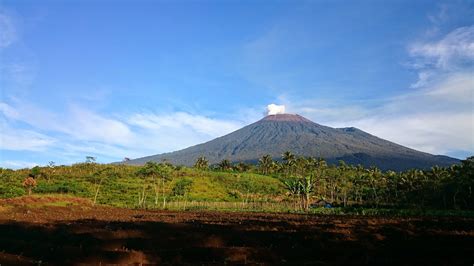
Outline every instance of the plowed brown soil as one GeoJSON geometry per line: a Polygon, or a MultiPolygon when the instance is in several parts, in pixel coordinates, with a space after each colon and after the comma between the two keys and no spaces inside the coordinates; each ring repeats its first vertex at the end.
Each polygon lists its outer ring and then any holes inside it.
{"type": "MultiPolygon", "coordinates": [[[[33,205],[29,203],[42,200],[26,198],[0,201],[0,265],[37,264],[45,265],[108,264],[192,264],[203,265],[246,264],[339,265],[474,265],[474,218],[399,218],[297,215],[293,214],[232,213],[228,212],[180,212],[135,210],[96,206],[80,199],[70,199],[70,205],[65,207],[33,205]]],[[[45,199],[49,204],[53,199],[45,199]]]]}

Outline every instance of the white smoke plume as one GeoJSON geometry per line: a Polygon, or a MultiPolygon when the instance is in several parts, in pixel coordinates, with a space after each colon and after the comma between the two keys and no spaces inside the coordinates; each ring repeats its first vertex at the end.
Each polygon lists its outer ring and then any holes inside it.
{"type": "Polygon", "coordinates": [[[269,104],[267,107],[267,115],[285,114],[285,106],[283,105],[269,104]]]}

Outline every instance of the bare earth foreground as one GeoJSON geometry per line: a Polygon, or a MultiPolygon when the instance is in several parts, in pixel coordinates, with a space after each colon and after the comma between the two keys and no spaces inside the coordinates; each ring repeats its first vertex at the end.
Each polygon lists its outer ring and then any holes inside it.
{"type": "Polygon", "coordinates": [[[212,212],[180,212],[135,210],[106,207],[93,207],[86,200],[69,198],[58,203],[55,198],[40,198],[25,197],[0,201],[0,265],[37,264],[70,265],[75,264],[210,264],[278,264],[345,265],[349,264],[430,265],[474,265],[474,218],[409,218],[325,216],[285,214],[212,212]]]}

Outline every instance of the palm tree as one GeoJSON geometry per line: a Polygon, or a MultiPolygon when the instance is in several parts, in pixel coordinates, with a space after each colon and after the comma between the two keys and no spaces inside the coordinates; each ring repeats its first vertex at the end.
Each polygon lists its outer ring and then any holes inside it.
{"type": "Polygon", "coordinates": [[[323,169],[327,167],[327,162],[322,158],[320,157],[316,159],[316,164],[314,165],[318,168],[323,169]]]}
{"type": "Polygon", "coordinates": [[[240,162],[234,166],[234,169],[240,172],[245,172],[249,170],[250,169],[250,165],[243,162],[240,162]]]}
{"type": "Polygon", "coordinates": [[[209,165],[209,163],[206,157],[204,156],[200,156],[196,161],[194,165],[194,169],[195,168],[202,170],[208,169],[209,165]]]}
{"type": "Polygon", "coordinates": [[[283,168],[282,164],[276,161],[272,161],[269,171],[272,172],[277,173],[275,172],[280,172],[283,168]]]}
{"type": "Polygon", "coordinates": [[[436,204],[436,200],[441,200],[437,203],[442,203],[442,207],[446,208],[446,196],[443,192],[443,182],[447,179],[448,171],[444,168],[440,167],[436,165],[436,166],[431,167],[430,171],[426,171],[426,183],[424,187],[426,187],[426,192],[432,203],[436,204]]]}
{"type": "Polygon", "coordinates": [[[454,208],[459,208],[458,202],[463,203],[466,208],[472,208],[474,204],[473,201],[473,192],[472,192],[474,185],[474,156],[470,156],[464,160],[461,160],[461,165],[456,165],[452,167],[453,169],[452,171],[453,175],[452,186],[454,187],[453,202],[454,208]]]}
{"type": "Polygon", "coordinates": [[[293,173],[293,169],[295,164],[295,160],[296,158],[294,154],[289,151],[287,151],[282,154],[282,158],[284,162],[284,166],[286,175],[287,177],[293,173]]]}
{"type": "Polygon", "coordinates": [[[259,167],[263,174],[266,175],[268,174],[272,166],[273,162],[272,158],[269,154],[262,156],[263,157],[259,159],[259,167]]]}
{"type": "Polygon", "coordinates": [[[377,207],[379,204],[379,198],[377,192],[378,188],[377,183],[381,178],[380,178],[382,173],[381,173],[380,169],[375,166],[370,167],[372,168],[366,170],[366,176],[368,179],[369,184],[373,194],[373,199],[377,207]]]}
{"type": "Polygon", "coordinates": [[[224,159],[218,164],[218,168],[224,171],[232,169],[232,167],[231,163],[228,159],[224,159]]]}
{"type": "Polygon", "coordinates": [[[298,157],[295,159],[294,166],[296,171],[295,172],[300,176],[304,176],[309,169],[307,168],[308,162],[308,161],[306,158],[302,157],[298,157]]]}
{"type": "Polygon", "coordinates": [[[387,184],[386,191],[387,189],[386,198],[386,202],[392,204],[396,203],[393,201],[398,199],[398,183],[399,181],[397,173],[391,170],[389,170],[384,174],[387,184]]]}
{"type": "Polygon", "coordinates": [[[316,158],[312,157],[307,157],[306,160],[305,169],[308,173],[309,172],[313,171],[316,167],[317,162],[316,158]]]}
{"type": "Polygon", "coordinates": [[[282,155],[282,159],[287,162],[293,162],[295,160],[295,156],[292,152],[288,151],[284,152],[282,155]]]}

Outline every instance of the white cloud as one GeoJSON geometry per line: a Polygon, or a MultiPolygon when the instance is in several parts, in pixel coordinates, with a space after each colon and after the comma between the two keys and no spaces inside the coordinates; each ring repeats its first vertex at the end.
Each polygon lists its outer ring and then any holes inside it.
{"type": "Polygon", "coordinates": [[[178,129],[183,128],[187,128],[200,134],[215,137],[228,133],[238,128],[239,124],[235,122],[216,119],[214,119],[199,115],[194,115],[182,112],[177,112],[170,114],[162,115],[148,114],[150,113],[140,114],[134,114],[127,120],[129,124],[148,129],[157,130],[168,128],[178,129]]]}
{"type": "Polygon", "coordinates": [[[446,74],[455,74],[461,72],[472,74],[474,71],[474,26],[467,26],[458,28],[450,32],[439,40],[433,41],[419,41],[413,44],[409,48],[409,53],[412,57],[412,62],[408,64],[418,72],[418,80],[410,86],[413,88],[433,87],[434,83],[439,83],[444,78],[446,74]]]}
{"type": "Polygon", "coordinates": [[[459,150],[468,151],[474,151],[474,117],[472,113],[458,113],[441,112],[437,113],[429,113],[423,114],[394,116],[382,115],[356,121],[352,121],[351,125],[359,128],[379,137],[419,150],[436,154],[445,154],[450,152],[459,150]]]}
{"type": "Polygon", "coordinates": [[[126,124],[116,119],[102,116],[79,106],[71,106],[67,112],[61,113],[55,113],[36,106],[30,103],[22,102],[18,102],[14,105],[10,105],[5,103],[0,103],[0,111],[6,117],[10,119],[24,122],[38,129],[45,131],[53,131],[63,133],[71,136],[78,140],[101,141],[105,143],[121,144],[125,144],[134,136],[126,124]]]}
{"type": "Polygon", "coordinates": [[[82,140],[100,141],[105,143],[120,144],[127,144],[132,137],[133,139],[133,134],[125,123],[115,119],[105,117],[88,110],[86,110],[81,107],[76,106],[71,109],[71,117],[64,119],[67,119],[63,125],[64,127],[63,131],[76,138],[82,140]]]}
{"type": "Polygon", "coordinates": [[[60,131],[63,127],[64,123],[60,123],[60,116],[51,112],[38,107],[32,104],[25,102],[17,101],[13,104],[9,104],[5,102],[0,103],[0,110],[7,119],[21,121],[26,123],[36,128],[41,129],[47,129],[56,131],[60,131]]]}
{"type": "Polygon", "coordinates": [[[269,104],[267,107],[267,115],[285,114],[285,106],[283,105],[269,104]]]}
{"type": "Polygon", "coordinates": [[[468,62],[472,63],[474,59],[474,26],[470,26],[468,27],[464,27],[458,28],[448,34],[441,40],[433,42],[419,42],[414,44],[409,50],[410,54],[419,60],[418,65],[423,68],[428,67],[432,68],[433,67],[444,69],[449,69],[458,64],[468,62]]]}
{"type": "Polygon", "coordinates": [[[231,132],[243,126],[243,123],[239,121],[216,119],[198,115],[181,112],[177,112],[169,114],[140,113],[131,115],[127,120],[128,125],[132,126],[136,136],[134,142],[137,147],[141,147],[144,156],[157,153],[173,151],[213,139],[231,132]]]}
{"type": "Polygon", "coordinates": [[[435,84],[431,90],[427,90],[426,94],[437,99],[441,101],[466,102],[472,106],[474,102],[474,72],[469,72],[465,73],[456,73],[449,76],[438,84],[435,84]]]}
{"type": "Polygon", "coordinates": [[[123,157],[129,157],[134,158],[164,152],[169,152],[207,141],[231,132],[244,125],[242,121],[216,119],[204,116],[181,112],[157,115],[153,113],[137,113],[126,116],[115,117],[105,116],[77,105],[70,106],[67,112],[55,113],[28,103],[18,101],[14,104],[0,103],[0,112],[5,118],[6,128],[13,131],[13,126],[8,126],[20,122],[25,123],[35,130],[45,132],[52,137],[26,130],[18,130],[10,134],[8,130],[2,131],[3,144],[0,149],[37,151],[47,149],[53,153],[60,154],[66,158],[81,158],[85,154],[94,154],[102,157],[119,159],[123,157]]]}
{"type": "Polygon", "coordinates": [[[0,112],[1,112],[7,117],[14,119],[18,119],[20,116],[16,109],[9,105],[5,103],[1,102],[0,103],[0,112]]]}
{"type": "Polygon", "coordinates": [[[46,148],[51,146],[55,141],[55,139],[45,135],[36,132],[31,130],[26,130],[13,128],[8,125],[3,121],[0,125],[1,130],[0,141],[0,149],[7,150],[15,150],[38,151],[45,150],[46,148]]]}
{"type": "Polygon", "coordinates": [[[123,157],[133,157],[139,154],[132,148],[128,148],[115,145],[107,144],[99,142],[88,142],[71,140],[69,141],[64,141],[58,149],[54,152],[62,157],[69,158],[69,161],[73,162],[77,162],[77,158],[82,159],[86,156],[90,155],[99,156],[100,162],[104,158],[115,158],[116,161],[123,157]]]}
{"type": "Polygon", "coordinates": [[[21,161],[11,160],[7,160],[5,161],[0,161],[0,167],[2,167],[12,169],[19,169],[28,168],[32,168],[39,165],[38,163],[33,162],[21,161]]]}

